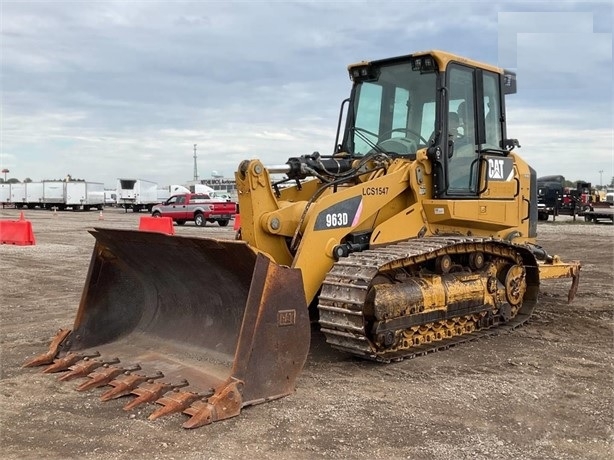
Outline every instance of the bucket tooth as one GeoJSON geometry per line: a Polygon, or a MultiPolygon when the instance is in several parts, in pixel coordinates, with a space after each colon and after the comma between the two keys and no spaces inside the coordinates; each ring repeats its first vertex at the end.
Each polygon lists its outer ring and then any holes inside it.
{"type": "Polygon", "coordinates": [[[101,353],[95,352],[90,354],[86,354],[76,353],[69,352],[66,356],[57,359],[49,366],[43,370],[43,373],[55,373],[65,371],[82,359],[87,358],[99,357],[101,353]]]}
{"type": "Polygon", "coordinates": [[[107,384],[114,387],[108,390],[100,396],[100,400],[104,402],[124,396],[129,394],[142,383],[147,381],[151,382],[156,379],[163,378],[164,374],[159,371],[152,376],[144,376],[136,374],[129,374],[121,375],[107,384]]]}
{"type": "Polygon", "coordinates": [[[213,423],[215,420],[213,419],[215,410],[213,405],[205,401],[195,401],[190,407],[186,408],[183,412],[191,417],[181,425],[183,428],[190,429],[196,428],[213,423]]]}
{"type": "Polygon", "coordinates": [[[183,380],[177,384],[173,384],[162,382],[148,382],[134,389],[131,393],[137,395],[138,397],[123,407],[124,410],[128,411],[133,409],[139,405],[149,402],[154,402],[166,393],[172,390],[190,385],[187,380],[183,380]]]}
{"type": "Polygon", "coordinates": [[[239,415],[242,405],[242,398],[241,391],[244,383],[235,379],[232,379],[217,391],[206,401],[202,400],[196,401],[183,411],[192,417],[181,426],[187,429],[197,428],[221,420],[233,417],[239,415]]]}
{"type": "Polygon", "coordinates": [[[157,409],[149,416],[149,420],[155,420],[160,417],[177,413],[182,412],[190,406],[194,402],[199,399],[206,398],[206,396],[197,393],[175,390],[162,397],[155,401],[158,404],[162,405],[163,407],[157,409]]]}
{"type": "Polygon", "coordinates": [[[125,368],[118,367],[105,364],[102,370],[96,370],[88,375],[89,380],[82,383],[76,387],[76,391],[84,391],[106,385],[117,376],[123,373],[127,373],[141,369],[140,365],[136,365],[131,367],[125,368]]]}
{"type": "Polygon", "coordinates": [[[62,343],[70,333],[72,331],[68,329],[60,329],[56,335],[52,340],[50,344],[47,352],[32,358],[26,361],[21,367],[34,367],[52,363],[54,359],[57,355],[60,347],[62,343]]]}
{"type": "Polygon", "coordinates": [[[70,367],[71,371],[63,375],[58,379],[61,381],[69,381],[80,377],[84,377],[91,373],[93,370],[106,364],[114,364],[119,363],[119,358],[114,358],[108,361],[92,360],[88,358],[84,358],[82,361],[75,365],[70,367]]]}

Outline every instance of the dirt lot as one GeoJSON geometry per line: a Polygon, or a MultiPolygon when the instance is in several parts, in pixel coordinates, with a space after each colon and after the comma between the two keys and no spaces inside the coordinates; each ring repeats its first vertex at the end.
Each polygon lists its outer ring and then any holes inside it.
{"type": "MultiPolygon", "coordinates": [[[[313,334],[311,351],[294,396],[243,410],[240,417],[195,430],[183,430],[180,425],[187,418],[180,414],[149,422],[150,406],[131,413],[120,410],[126,401],[100,402],[95,394],[74,392],[74,382],[63,383],[37,369],[23,369],[19,366],[27,358],[46,350],[49,339],[60,327],[71,327],[81,293],[94,241],[86,229],[94,227],[137,228],[139,215],[110,209],[99,220],[99,212],[86,213],[26,211],[26,218],[32,222],[38,244],[28,247],[0,245],[1,368],[0,391],[0,456],[5,459],[42,458],[155,458],[164,459],[213,458],[344,458],[599,459],[612,458],[614,442],[613,295],[614,227],[608,224],[573,223],[562,217],[555,223],[540,223],[540,244],[553,253],[583,262],[582,279],[576,300],[570,305],[565,302],[569,281],[543,283],[540,302],[530,324],[509,334],[484,339],[414,360],[385,365],[361,361],[329,349],[318,332],[313,334]]],[[[232,230],[213,225],[203,229],[188,225],[177,229],[177,233],[232,238],[232,230]]],[[[0,210],[0,218],[17,219],[19,210],[0,210]]]]}

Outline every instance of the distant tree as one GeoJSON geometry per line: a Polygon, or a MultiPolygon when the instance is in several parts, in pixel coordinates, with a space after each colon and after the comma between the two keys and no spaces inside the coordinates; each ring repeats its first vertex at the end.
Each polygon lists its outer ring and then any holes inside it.
{"type": "Polygon", "coordinates": [[[85,182],[85,179],[75,178],[74,178],[69,174],[67,174],[65,178],[62,180],[65,182],[85,182]]]}
{"type": "Polygon", "coordinates": [[[20,183],[19,179],[15,178],[11,178],[6,181],[8,183],[20,183]]]}
{"type": "Polygon", "coordinates": [[[575,187],[575,182],[569,181],[570,180],[565,180],[563,184],[564,187],[575,187]]]}
{"type": "Polygon", "coordinates": [[[614,175],[611,179],[609,186],[610,187],[614,187],[614,175]]]}
{"type": "Polygon", "coordinates": [[[29,183],[33,182],[31,178],[28,177],[23,180],[24,183],[29,183]]]}

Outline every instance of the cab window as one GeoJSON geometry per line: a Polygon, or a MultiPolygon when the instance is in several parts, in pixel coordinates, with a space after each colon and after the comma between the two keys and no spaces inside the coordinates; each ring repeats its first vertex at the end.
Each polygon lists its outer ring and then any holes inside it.
{"type": "Polygon", "coordinates": [[[448,143],[449,147],[448,162],[448,194],[466,195],[476,193],[478,184],[478,147],[476,137],[476,124],[474,69],[458,65],[452,65],[448,72],[449,99],[447,120],[448,128],[448,143]]]}
{"type": "Polygon", "coordinates": [[[483,89],[484,93],[483,102],[485,118],[485,137],[486,143],[485,148],[491,148],[498,149],[502,148],[501,144],[502,134],[501,109],[499,97],[499,76],[494,73],[484,71],[483,76],[483,89]]]}

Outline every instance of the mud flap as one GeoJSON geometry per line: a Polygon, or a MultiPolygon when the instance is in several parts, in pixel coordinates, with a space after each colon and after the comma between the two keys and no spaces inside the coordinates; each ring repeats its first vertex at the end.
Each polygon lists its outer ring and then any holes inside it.
{"type": "Polygon", "coordinates": [[[157,402],[164,406],[152,414],[153,418],[170,413],[183,412],[193,417],[183,426],[190,428],[237,415],[242,407],[263,402],[290,394],[304,365],[310,345],[310,326],[300,270],[280,266],[242,241],[182,237],[136,231],[96,229],[91,232],[96,241],[86,282],[72,332],[63,330],[43,358],[29,360],[28,365],[50,363],[54,357],[57,364],[54,369],[78,375],[77,369],[93,369],[85,378],[96,380],[92,384],[80,383],[79,389],[99,388],[104,383],[114,388],[103,392],[103,401],[133,393],[140,397],[132,402],[157,402]],[[85,366],[83,361],[98,361],[98,366],[85,366]],[[120,364],[110,361],[119,356],[120,364]]]}

